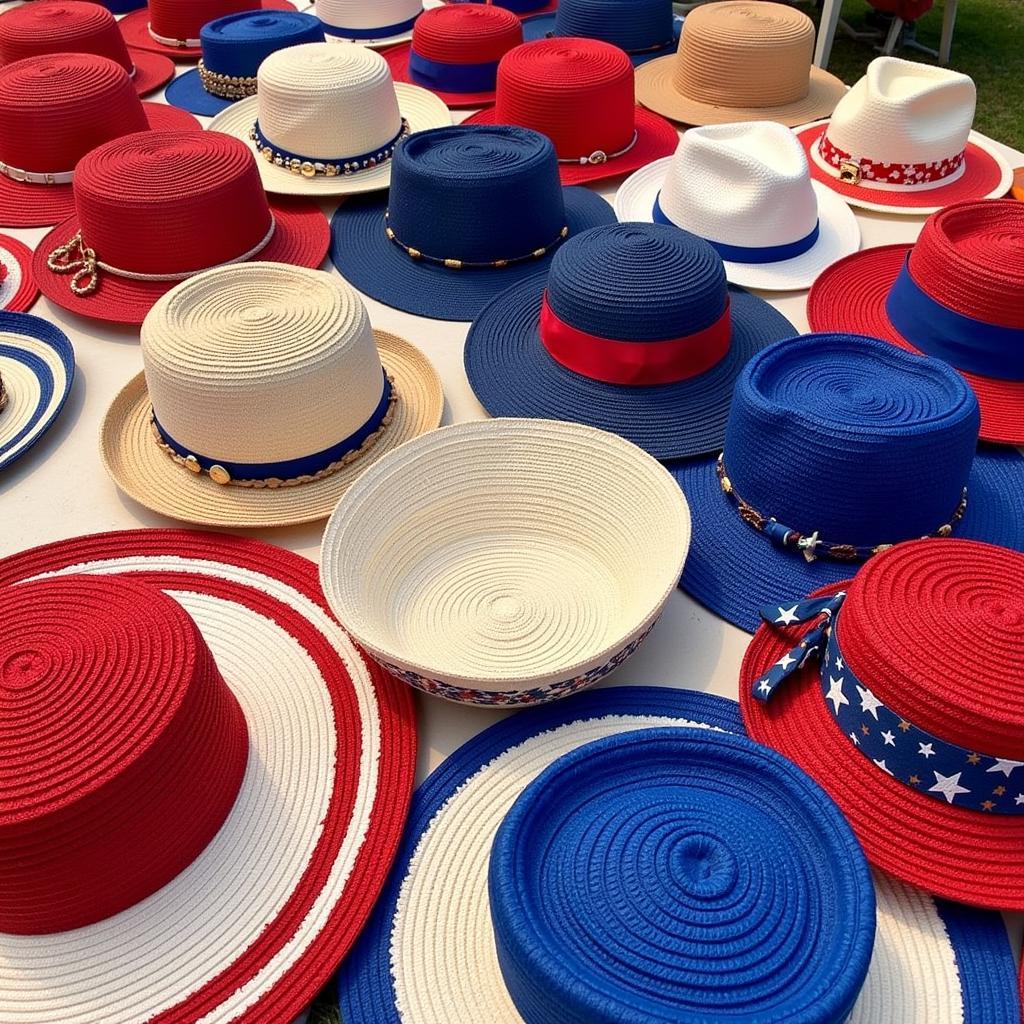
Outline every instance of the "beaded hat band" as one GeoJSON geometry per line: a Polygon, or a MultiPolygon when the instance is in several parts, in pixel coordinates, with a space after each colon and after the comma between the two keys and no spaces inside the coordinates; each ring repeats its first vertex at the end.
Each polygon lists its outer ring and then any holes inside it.
{"type": "Polygon", "coordinates": [[[260,155],[267,161],[305,178],[346,176],[374,168],[391,160],[397,146],[410,132],[409,122],[402,117],[400,131],[380,149],[353,156],[333,158],[322,160],[290,152],[273,145],[262,132],[258,121],[251,127],[249,138],[256,143],[260,155]]]}
{"type": "Polygon", "coordinates": [[[8,403],[8,394],[1,375],[0,375],[0,412],[2,412],[6,407],[8,403]]]}
{"type": "Polygon", "coordinates": [[[223,99],[236,100],[250,97],[256,94],[257,88],[257,78],[253,76],[232,76],[215,72],[206,67],[202,58],[198,62],[197,70],[202,85],[206,92],[223,99]]]}

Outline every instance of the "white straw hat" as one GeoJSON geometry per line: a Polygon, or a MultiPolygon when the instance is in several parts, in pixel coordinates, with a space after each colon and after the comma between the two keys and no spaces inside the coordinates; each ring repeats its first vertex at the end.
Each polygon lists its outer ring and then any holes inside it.
{"type": "Polygon", "coordinates": [[[364,47],[350,44],[309,43],[278,51],[262,62],[257,74],[257,95],[239,101],[213,119],[209,128],[245,140],[261,158],[258,162],[266,190],[283,194],[332,196],[386,189],[389,185],[393,150],[411,133],[451,124],[450,111],[436,95],[417,86],[393,82],[389,66],[380,55],[364,47]]]}
{"type": "Polygon", "coordinates": [[[442,6],[442,0],[317,0],[312,10],[321,22],[328,41],[341,41],[355,43],[375,49],[385,48],[411,39],[415,22],[424,9],[442,6]]]}
{"type": "Polygon", "coordinates": [[[108,471],[121,490],[149,508],[177,519],[211,525],[249,527],[282,525],[325,518],[355,479],[385,452],[439,424],[444,404],[440,381],[426,357],[406,341],[384,332],[373,332],[363,301],[346,282],[325,273],[281,264],[258,263],[212,270],[180,284],[153,306],[141,329],[144,372],[132,379],[111,404],[101,430],[101,453],[108,471]]]}
{"type": "Polygon", "coordinates": [[[690,511],[668,472],[648,454],[616,435],[577,424],[542,420],[497,419],[450,426],[402,447],[364,474],[332,514],[321,545],[321,577],[326,597],[339,620],[383,666],[418,688],[461,702],[515,706],[552,699],[592,684],[632,654],[650,630],[679,579],[690,538],[690,511]]]}
{"type": "Polygon", "coordinates": [[[778,123],[762,121],[692,128],[683,135],[675,155],[655,162],[629,176],[616,193],[615,206],[619,220],[671,223],[709,241],[722,256],[729,281],[742,286],[770,290],[807,289],[825,267],[860,248],[860,232],[855,216],[843,200],[824,186],[812,183],[805,153],[793,133],[778,123]]]}

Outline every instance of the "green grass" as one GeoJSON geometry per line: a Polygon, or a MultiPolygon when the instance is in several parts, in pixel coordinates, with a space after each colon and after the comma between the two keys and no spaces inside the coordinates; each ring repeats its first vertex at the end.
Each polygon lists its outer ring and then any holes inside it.
{"type": "MultiPolygon", "coordinates": [[[[975,129],[1019,150],[1024,149],[1024,0],[960,0],[949,66],[971,76],[977,84],[978,96],[975,129]]],[[[840,29],[837,33],[828,69],[851,85],[862,76],[867,65],[877,54],[872,43],[845,38],[840,29]]],[[[937,50],[943,17],[943,0],[937,0],[936,5],[917,23],[917,37],[924,44],[937,50]]],[[[870,10],[866,0],[845,0],[842,18],[856,30],[865,30],[865,17],[870,10]]],[[[934,63],[934,59],[918,51],[905,49],[896,51],[897,56],[934,63]]]]}

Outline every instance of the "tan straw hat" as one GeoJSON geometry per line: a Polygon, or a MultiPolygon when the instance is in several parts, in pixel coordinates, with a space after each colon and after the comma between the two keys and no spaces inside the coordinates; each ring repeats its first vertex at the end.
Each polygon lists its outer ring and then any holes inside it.
{"type": "Polygon", "coordinates": [[[442,386],[435,371],[422,352],[398,337],[371,329],[366,309],[355,291],[341,280],[323,272],[274,263],[257,263],[213,269],[178,285],[154,306],[141,328],[144,369],[114,398],[101,427],[101,454],[108,472],[124,492],[152,510],[184,521],[217,526],[269,527],[325,518],[366,467],[403,442],[439,426],[443,408],[442,386]]]}
{"type": "Polygon", "coordinates": [[[685,124],[698,125],[769,119],[791,127],[828,116],[847,88],[838,78],[811,64],[815,35],[813,22],[804,14],[788,6],[756,0],[731,0],[700,6],[687,15],[676,54],[657,59],[636,69],[637,101],[660,114],[685,124]]]}

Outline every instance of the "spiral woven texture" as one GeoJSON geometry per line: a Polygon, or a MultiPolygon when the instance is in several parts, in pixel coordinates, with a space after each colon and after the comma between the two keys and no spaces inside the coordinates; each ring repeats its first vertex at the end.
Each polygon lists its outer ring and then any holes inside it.
{"type": "Polygon", "coordinates": [[[461,4],[445,6],[426,11],[418,18],[414,28],[411,49],[421,56],[433,61],[455,64],[483,63],[497,61],[506,53],[523,42],[521,22],[515,15],[501,7],[461,4]]]}
{"type": "Polygon", "coordinates": [[[132,71],[133,63],[113,15],[101,4],[77,2],[73,0],[54,0],[48,3],[27,5],[10,12],[0,23],[0,62],[4,64],[45,53],[85,52],[107,57],[121,65],[127,71],[132,71]]]}
{"type": "Polygon", "coordinates": [[[669,43],[673,38],[674,26],[671,5],[659,0],[563,0],[554,14],[554,31],[558,37],[581,37],[605,41],[627,51],[642,50],[669,43]]]}
{"type": "Polygon", "coordinates": [[[363,30],[389,26],[403,23],[416,16],[423,9],[422,0],[316,0],[316,14],[324,23],[332,26],[363,30]]]}

